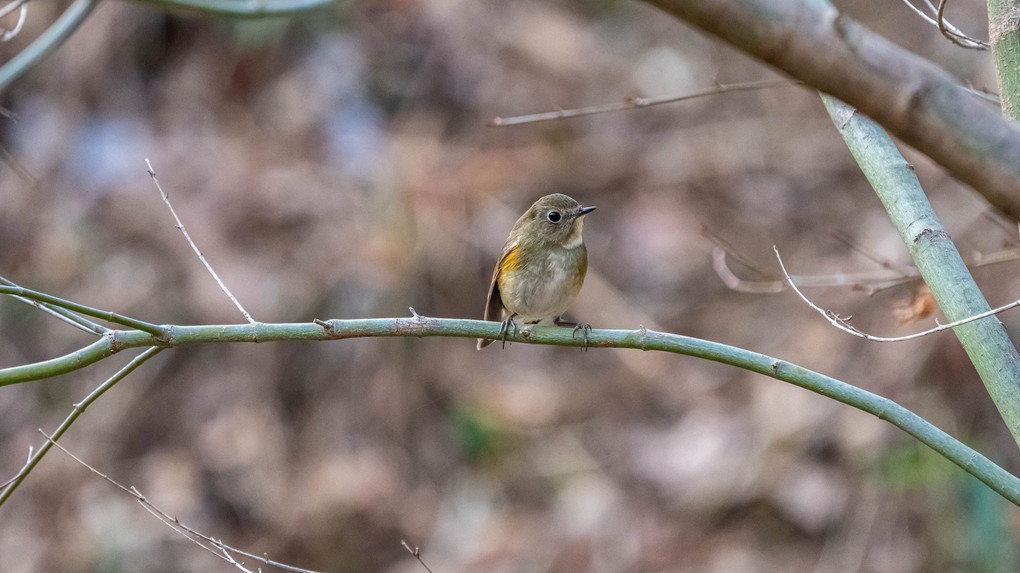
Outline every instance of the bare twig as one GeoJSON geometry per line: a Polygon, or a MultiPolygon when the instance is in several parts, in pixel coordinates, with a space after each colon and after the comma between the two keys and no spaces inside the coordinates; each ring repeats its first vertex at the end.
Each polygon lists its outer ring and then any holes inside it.
{"type": "Polygon", "coordinates": [[[250,324],[256,322],[229,290],[205,258],[191,237],[170,203],[168,196],[162,189],[155,173],[148,158],[145,159],[148,168],[148,172],[155,184],[164,202],[170,211],[175,220],[176,226],[182,233],[198,257],[213,277],[221,289],[235,305],[250,324]]]}
{"type": "Polygon", "coordinates": [[[506,118],[496,117],[491,120],[488,125],[495,127],[500,127],[584,116],[639,108],[687,100],[725,93],[801,85],[801,81],[783,80],[769,80],[764,81],[729,84],[719,84],[710,89],[678,96],[665,96],[649,98],[628,98],[622,102],[549,112],[518,116],[506,118]]]}
{"type": "Polygon", "coordinates": [[[837,229],[832,231],[833,238],[864,257],[874,262],[885,269],[895,270],[895,266],[893,262],[867,247],[858,243],[848,234],[841,230],[837,229]]]}
{"type": "MultiPolygon", "coordinates": [[[[98,335],[102,335],[110,330],[103,326],[89,320],[80,315],[55,305],[30,299],[22,296],[13,296],[13,298],[20,301],[31,305],[42,311],[47,313],[75,327],[90,333],[98,335]]],[[[0,285],[4,285],[17,288],[21,288],[18,285],[0,276],[0,285]]]]}
{"type": "Polygon", "coordinates": [[[0,8],[0,18],[4,18],[10,13],[26,4],[27,0],[15,0],[10,2],[6,5],[0,8]]]}
{"type": "Polygon", "coordinates": [[[39,430],[47,439],[49,443],[104,480],[126,493],[134,497],[139,503],[144,508],[173,530],[195,544],[219,558],[233,565],[240,570],[250,571],[243,567],[243,562],[237,562],[230,553],[241,555],[261,562],[265,564],[300,573],[318,573],[314,571],[285,564],[229,546],[221,541],[200,533],[180,522],[179,519],[166,513],[151,502],[134,487],[127,487],[119,483],[87,463],[69,451],[43,432],[39,430]]]}
{"type": "Polygon", "coordinates": [[[990,44],[970,38],[952,26],[948,24],[944,17],[944,11],[947,0],[940,0],[937,12],[937,24],[940,31],[944,36],[958,46],[969,49],[984,50],[990,50],[990,44]]]}
{"type": "MultiPolygon", "coordinates": [[[[843,273],[823,275],[792,275],[793,282],[800,287],[821,288],[848,287],[871,294],[889,288],[907,283],[919,279],[919,274],[914,266],[899,269],[872,271],[857,273],[843,273]]],[[[731,289],[740,292],[762,294],[781,293],[789,287],[784,279],[752,281],[740,278],[728,266],[727,257],[730,253],[722,247],[716,247],[713,251],[713,267],[720,279],[731,289]]]]}
{"type": "Polygon", "coordinates": [[[38,464],[50,449],[52,444],[63,435],[81,414],[97,399],[147,360],[160,352],[162,348],[153,346],[138,355],[116,373],[93,391],[83,400],[75,405],[71,412],[53,434],[52,438],[29,457],[26,463],[12,479],[8,481],[0,493],[0,505],[1,507],[27,476],[38,464]]]}
{"type": "MultiPolygon", "coordinates": [[[[871,294],[890,288],[908,283],[919,279],[920,275],[915,266],[902,266],[880,270],[855,273],[839,273],[823,275],[790,275],[798,287],[818,288],[848,287],[871,294]]],[[[720,239],[707,235],[716,245],[713,254],[713,267],[722,281],[731,289],[740,292],[764,294],[784,292],[788,287],[786,280],[782,279],[748,280],[737,276],[728,265],[728,258],[735,258],[747,267],[764,276],[768,276],[726,242],[720,239]]],[[[973,269],[1020,259],[1020,248],[1010,248],[985,254],[979,252],[972,255],[967,263],[968,268],[973,269]]]]}
{"type": "Polygon", "coordinates": [[[986,210],[981,213],[981,218],[986,221],[994,225],[1002,231],[1006,238],[1005,243],[1016,246],[1018,242],[1018,228],[1016,222],[1006,222],[994,212],[990,210],[986,210]]]}
{"type": "MultiPolygon", "coordinates": [[[[10,152],[6,146],[0,144],[0,160],[7,164],[16,175],[31,189],[37,189],[40,184],[38,179],[10,152]]],[[[18,119],[17,115],[3,107],[0,107],[0,116],[17,123],[18,119]]]]}
{"type": "Polygon", "coordinates": [[[402,546],[413,556],[417,559],[417,560],[428,573],[433,573],[432,571],[421,558],[419,549],[416,545],[413,549],[406,541],[402,540],[401,541],[402,546]]]}
{"type": "Polygon", "coordinates": [[[0,10],[0,18],[4,17],[14,9],[19,9],[19,18],[14,28],[4,32],[0,38],[0,42],[6,42],[16,37],[21,30],[27,16],[27,0],[17,0],[0,10]]]}
{"type": "Polygon", "coordinates": [[[47,294],[17,286],[6,286],[0,285],[0,294],[17,296],[60,307],[73,312],[90,316],[146,332],[156,336],[165,336],[166,329],[158,325],[135,319],[110,311],[106,311],[72,302],[47,294]]]}
{"type": "Polygon", "coordinates": [[[863,332],[850,324],[851,317],[842,317],[833,312],[822,309],[809,300],[797,287],[794,281],[787,272],[778,250],[774,245],[774,250],[783,273],[789,285],[802,300],[824,317],[835,327],[848,333],[875,342],[897,342],[915,339],[981,319],[986,318],[1015,307],[1020,306],[1020,299],[1006,305],[969,317],[946,324],[939,324],[936,319],[937,326],[925,331],[901,337],[877,337],[863,332]]]}
{"type": "Polygon", "coordinates": [[[930,0],[924,0],[924,2],[931,11],[938,19],[933,18],[912,3],[911,0],[904,0],[908,7],[923,19],[929,23],[943,31],[942,33],[959,45],[959,42],[963,42],[965,48],[981,50],[987,50],[991,47],[986,43],[969,37],[964,34],[941,15],[940,9],[935,7],[930,0]]]}

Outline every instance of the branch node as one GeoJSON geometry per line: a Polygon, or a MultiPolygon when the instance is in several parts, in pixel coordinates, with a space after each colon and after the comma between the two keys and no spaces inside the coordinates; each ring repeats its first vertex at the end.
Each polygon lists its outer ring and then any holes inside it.
{"type": "Polygon", "coordinates": [[[117,330],[112,330],[107,332],[104,336],[109,340],[110,353],[114,354],[124,349],[124,346],[122,342],[117,339],[117,330]]]}

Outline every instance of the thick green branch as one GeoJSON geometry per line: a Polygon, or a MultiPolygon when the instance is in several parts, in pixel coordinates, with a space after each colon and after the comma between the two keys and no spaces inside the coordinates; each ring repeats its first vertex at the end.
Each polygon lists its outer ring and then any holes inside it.
{"type": "MultiPolygon", "coordinates": [[[[823,96],[823,100],[836,126],[882,202],[933,295],[948,319],[955,321],[985,312],[990,308],[971,276],[964,262],[931,207],[912,168],[901,155],[888,135],[876,124],[830,96],[823,96]]],[[[991,316],[953,328],[1014,437],[1020,445],[1020,358],[998,317],[991,316]]]]}
{"type": "Polygon", "coordinates": [[[944,70],[880,37],[839,12],[826,0],[646,0],[646,1],[799,80],[852,105],[898,137],[948,169],[959,180],[976,188],[990,203],[1013,218],[1020,221],[1020,132],[995,109],[969,92],[944,70]]]}
{"type": "MultiPolygon", "coordinates": [[[[706,359],[742,368],[796,385],[870,413],[897,426],[949,459],[1015,504],[1020,505],[1020,480],[917,415],[892,401],[835,379],[759,353],[701,339],[647,330],[599,330],[589,333],[589,346],[595,348],[625,348],[663,351],[706,359]]],[[[89,353],[87,357],[77,353],[57,359],[83,367],[123,348],[156,346],[167,347],[220,342],[265,342],[285,340],[335,340],[352,338],[397,336],[422,337],[499,338],[499,323],[474,320],[432,318],[417,316],[407,318],[335,320],[312,323],[254,324],[191,326],[168,326],[167,336],[161,339],[139,331],[115,331],[88,348],[108,343],[104,351],[89,353]]],[[[508,341],[579,347],[585,343],[571,328],[537,327],[508,337],[508,341]]],[[[37,364],[0,370],[0,385],[29,381],[37,364]]],[[[48,375],[49,370],[38,370],[36,378],[48,375]]]]}
{"type": "Polygon", "coordinates": [[[1020,58],[1020,3],[1016,0],[988,0],[989,35],[996,71],[1002,111],[1008,117],[1015,120],[1020,119],[1020,58]]]}

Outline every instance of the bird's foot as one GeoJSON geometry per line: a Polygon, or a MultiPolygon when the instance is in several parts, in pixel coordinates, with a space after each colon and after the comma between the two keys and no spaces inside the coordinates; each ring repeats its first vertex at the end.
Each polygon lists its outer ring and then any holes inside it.
{"type": "Polygon", "coordinates": [[[564,320],[560,317],[558,317],[554,320],[554,324],[561,327],[573,327],[572,338],[576,338],[577,331],[581,331],[583,334],[583,342],[584,340],[583,348],[586,353],[589,345],[589,340],[588,336],[590,331],[592,330],[592,326],[588,323],[576,323],[564,320]]]}
{"type": "Polygon", "coordinates": [[[517,324],[514,320],[514,315],[502,320],[499,332],[499,339],[502,343],[502,347],[504,350],[509,332],[512,326],[514,335],[517,335],[519,331],[517,324]]]}
{"type": "Polygon", "coordinates": [[[592,326],[588,323],[582,323],[580,324],[576,324],[573,329],[572,338],[575,338],[578,331],[581,331],[583,334],[583,348],[586,353],[589,346],[589,334],[592,330],[592,326]]]}

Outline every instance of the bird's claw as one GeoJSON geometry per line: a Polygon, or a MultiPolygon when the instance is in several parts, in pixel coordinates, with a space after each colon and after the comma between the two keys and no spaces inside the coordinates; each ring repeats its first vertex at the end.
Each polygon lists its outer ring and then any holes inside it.
{"type": "Polygon", "coordinates": [[[512,326],[515,337],[519,331],[517,324],[513,319],[513,317],[509,317],[501,322],[498,339],[502,341],[502,348],[505,349],[505,347],[510,328],[512,326]]]}
{"type": "Polygon", "coordinates": [[[589,334],[592,330],[592,326],[588,323],[582,323],[574,326],[572,336],[572,338],[575,338],[578,331],[582,331],[584,344],[583,345],[584,351],[587,352],[589,345],[589,334]]]}

